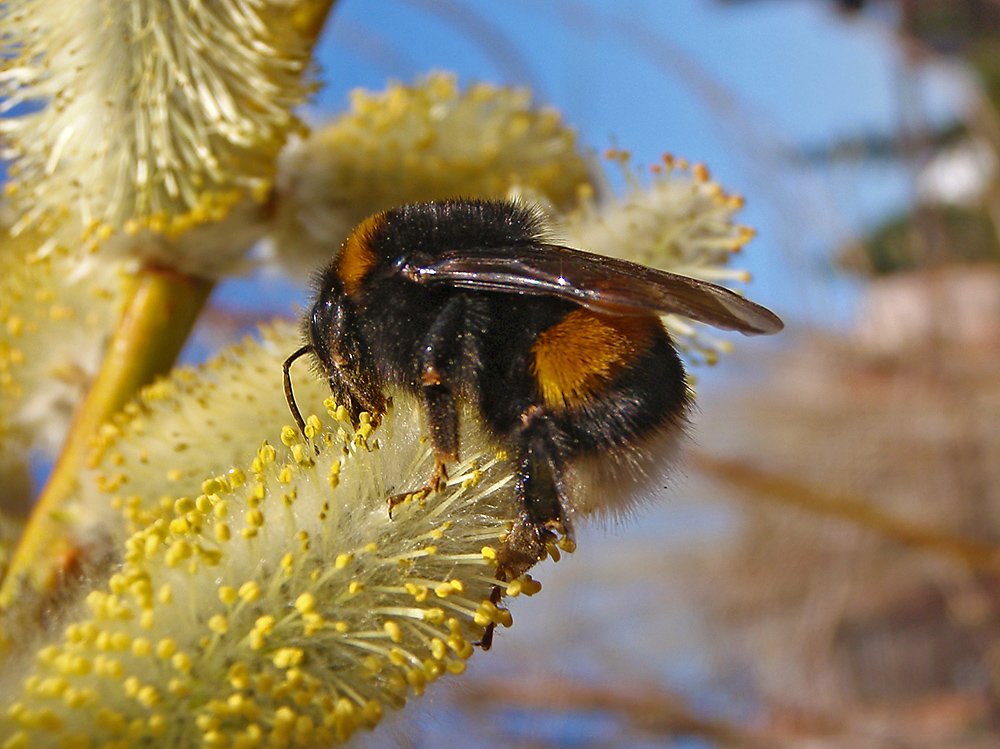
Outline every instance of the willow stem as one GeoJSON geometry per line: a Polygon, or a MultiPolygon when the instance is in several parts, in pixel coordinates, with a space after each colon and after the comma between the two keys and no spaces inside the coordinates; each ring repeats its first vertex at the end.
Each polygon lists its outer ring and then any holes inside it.
{"type": "Polygon", "coordinates": [[[292,20],[294,27],[303,35],[314,40],[318,37],[336,0],[310,0],[299,4],[294,8],[292,20]]]}
{"type": "Polygon", "coordinates": [[[691,452],[690,463],[704,474],[751,493],[754,497],[791,506],[818,515],[837,518],[876,533],[902,545],[953,559],[978,572],[997,573],[1000,569],[1000,548],[995,545],[911,521],[881,509],[868,499],[846,494],[827,492],[785,475],[768,472],[736,459],[721,458],[702,452],[691,452]]]}
{"type": "Polygon", "coordinates": [[[212,282],[153,267],[144,267],[137,274],[95,380],[76,413],[60,455],[37,501],[12,558],[8,572],[0,588],[0,608],[7,609],[24,593],[41,600],[56,593],[66,569],[79,553],[66,508],[77,489],[93,438],[101,427],[145,386],[172,367],[213,287],[212,282]]]}

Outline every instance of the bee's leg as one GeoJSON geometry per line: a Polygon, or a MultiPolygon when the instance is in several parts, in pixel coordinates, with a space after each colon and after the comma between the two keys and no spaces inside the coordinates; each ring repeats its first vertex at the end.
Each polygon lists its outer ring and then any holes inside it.
{"type": "MultiPolygon", "coordinates": [[[[487,651],[491,649],[493,642],[495,629],[497,625],[491,621],[485,628],[482,636],[480,640],[474,644],[480,647],[482,650],[487,651]]],[[[491,591],[490,601],[495,607],[501,603],[504,590],[499,586],[494,585],[491,591]]]]}
{"type": "Polygon", "coordinates": [[[422,369],[422,394],[431,440],[435,455],[435,467],[427,486],[436,491],[444,487],[448,477],[446,463],[458,460],[458,413],[456,401],[450,387],[446,385],[440,370],[432,364],[423,364],[422,369]]]}
{"type": "Polygon", "coordinates": [[[448,477],[445,459],[436,454],[435,459],[435,465],[430,477],[424,485],[413,491],[393,494],[387,498],[388,511],[390,518],[395,507],[403,502],[409,497],[416,495],[425,495],[440,491],[445,488],[448,477]]]}
{"type": "Polygon", "coordinates": [[[525,417],[525,426],[520,435],[522,443],[518,458],[515,491],[521,507],[521,512],[498,553],[498,578],[507,581],[518,577],[547,555],[547,543],[556,540],[558,533],[572,540],[573,530],[563,502],[566,493],[564,466],[554,437],[546,420],[538,414],[529,412],[525,417]]]}
{"type": "MultiPolygon", "coordinates": [[[[572,540],[572,527],[563,502],[566,492],[563,463],[550,428],[536,408],[523,415],[525,426],[519,436],[522,442],[518,457],[515,488],[521,511],[497,553],[496,579],[509,582],[522,575],[547,555],[548,544],[554,542],[559,534],[572,540]]],[[[486,651],[492,646],[495,624],[491,623],[486,628],[478,645],[486,651]]],[[[502,586],[497,585],[492,588],[490,600],[495,605],[499,603],[504,593],[502,586]]]]}
{"type": "MultiPolygon", "coordinates": [[[[458,424],[458,409],[453,389],[456,378],[455,368],[465,362],[462,333],[465,325],[465,308],[462,299],[454,298],[444,306],[421,345],[418,358],[421,394],[435,457],[435,466],[426,484],[419,490],[429,493],[443,490],[448,480],[447,463],[457,461],[459,453],[458,424]]],[[[403,499],[406,495],[395,495],[389,499],[390,510],[403,499]]]]}

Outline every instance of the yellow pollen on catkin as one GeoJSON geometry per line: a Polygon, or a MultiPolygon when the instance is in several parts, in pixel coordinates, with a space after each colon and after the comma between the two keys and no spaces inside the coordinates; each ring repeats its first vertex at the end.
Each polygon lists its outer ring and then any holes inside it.
{"type": "Polygon", "coordinates": [[[340,570],[348,566],[354,560],[354,555],[350,553],[342,553],[337,555],[334,561],[334,568],[340,570]]]}
{"type": "Polygon", "coordinates": [[[386,633],[392,642],[397,643],[402,642],[403,636],[402,629],[397,622],[389,620],[385,622],[383,626],[386,633]]]}
{"type": "Polygon", "coordinates": [[[152,645],[148,638],[140,637],[133,640],[131,648],[132,654],[138,657],[146,657],[152,654],[152,645]]]}
{"type": "Polygon", "coordinates": [[[218,614],[209,618],[207,625],[212,631],[218,634],[226,634],[229,629],[229,623],[226,616],[218,614]]]}
{"type": "Polygon", "coordinates": [[[281,648],[275,653],[271,660],[277,668],[288,668],[302,663],[304,658],[304,651],[300,648],[292,647],[281,648]]]}
{"type": "Polygon", "coordinates": [[[422,603],[426,601],[431,590],[425,585],[419,585],[407,582],[405,586],[406,591],[411,594],[417,603],[422,603]]]}
{"type": "Polygon", "coordinates": [[[254,528],[259,528],[264,525],[265,520],[263,512],[258,509],[251,509],[246,514],[246,522],[249,527],[254,528]]]}
{"type": "Polygon", "coordinates": [[[451,582],[438,584],[435,588],[435,593],[439,598],[444,598],[455,592],[458,592],[453,586],[451,582]]]}
{"type": "Polygon", "coordinates": [[[314,611],[316,604],[316,599],[314,595],[308,592],[300,595],[296,600],[294,604],[299,613],[304,615],[312,613],[314,611]]]}
{"type": "Polygon", "coordinates": [[[247,663],[241,661],[230,666],[227,676],[227,680],[234,689],[244,690],[250,688],[252,684],[250,677],[251,672],[247,663]]]}
{"type": "Polygon", "coordinates": [[[523,576],[512,581],[506,586],[506,593],[508,596],[515,597],[522,594],[529,596],[533,595],[540,591],[542,586],[539,582],[527,575],[523,576]]]}
{"type": "MultiPolygon", "coordinates": [[[[325,414],[310,420],[312,443],[278,428],[243,465],[242,476],[220,460],[201,476],[185,462],[178,483],[149,497],[132,477],[118,505],[134,517],[126,560],[107,577],[106,588],[89,598],[85,621],[74,624],[61,646],[45,653],[55,666],[38,662],[36,693],[57,695],[62,704],[108,705],[123,718],[122,732],[108,740],[130,745],[164,743],[185,731],[206,746],[329,745],[379,721],[385,706],[399,707],[440,677],[460,673],[487,625],[509,623],[509,615],[495,608],[473,613],[495,586],[493,563],[480,550],[484,539],[496,539],[517,513],[511,490],[491,447],[485,455],[470,448],[470,461],[454,468],[455,481],[420,507],[413,502],[387,517],[385,496],[410,476],[425,478],[433,467],[433,446],[413,440],[414,456],[394,456],[393,405],[378,426],[367,416],[367,446],[357,445],[350,420],[333,424],[325,414]],[[88,657],[77,659],[97,689],[78,683],[64,652],[71,644],[88,657]],[[490,517],[506,501],[512,510],[509,517],[490,517]],[[486,511],[476,492],[491,488],[486,511]]],[[[168,428],[152,419],[145,402],[105,448],[106,459],[120,462],[123,475],[140,469],[163,483],[158,450],[170,454],[177,443],[189,446],[175,455],[211,459],[196,434],[178,433],[176,417],[168,428]],[[149,434],[149,444],[129,447],[141,432],[149,434]]],[[[214,434],[240,431],[240,422],[184,414],[184,428],[214,434]]],[[[206,404],[224,397],[214,390],[196,394],[206,404]]],[[[211,370],[214,387],[231,379],[229,374],[211,370]]],[[[234,410],[246,411],[246,398],[234,399],[234,410]]],[[[295,390],[306,406],[308,384],[295,390]]]]}
{"type": "Polygon", "coordinates": [[[167,637],[158,641],[155,652],[158,658],[165,660],[171,659],[177,651],[177,646],[176,641],[172,638],[167,637]]]}
{"type": "Polygon", "coordinates": [[[291,447],[292,456],[296,464],[300,466],[309,467],[314,463],[307,447],[301,444],[296,444],[291,447]]]}
{"type": "Polygon", "coordinates": [[[193,664],[191,656],[184,652],[176,652],[170,659],[171,664],[178,672],[187,673],[190,671],[193,664]]]}
{"type": "Polygon", "coordinates": [[[255,581],[249,581],[241,585],[238,590],[238,594],[241,600],[247,603],[255,602],[260,597],[261,591],[260,585],[255,581]]]}
{"type": "Polygon", "coordinates": [[[310,439],[314,439],[322,430],[322,424],[319,418],[314,413],[306,419],[305,435],[310,439]]]}

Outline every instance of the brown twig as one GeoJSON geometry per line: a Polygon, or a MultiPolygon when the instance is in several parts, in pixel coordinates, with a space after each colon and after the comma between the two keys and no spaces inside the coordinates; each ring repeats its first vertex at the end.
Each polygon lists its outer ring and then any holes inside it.
{"type": "Polygon", "coordinates": [[[689,456],[690,465],[709,477],[722,481],[748,493],[753,497],[794,507],[811,513],[840,519],[866,529],[905,546],[951,558],[976,571],[996,574],[1000,569],[1000,548],[992,544],[959,535],[944,529],[918,524],[879,508],[869,499],[850,494],[823,490],[787,475],[766,471],[739,459],[717,457],[702,451],[692,452],[689,456]]]}

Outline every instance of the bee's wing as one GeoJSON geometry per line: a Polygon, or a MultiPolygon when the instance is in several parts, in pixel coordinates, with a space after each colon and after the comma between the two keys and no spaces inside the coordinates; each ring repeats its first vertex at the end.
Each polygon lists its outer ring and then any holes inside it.
{"type": "Polygon", "coordinates": [[[748,335],[776,333],[784,327],[782,321],[769,310],[727,289],[705,281],[654,269],[630,262],[554,245],[537,244],[512,247],[490,247],[444,253],[421,265],[408,265],[401,269],[406,276],[418,282],[430,284],[443,283],[468,289],[560,297],[605,314],[633,315],[651,312],[679,314],[722,329],[735,330],[748,335]]]}

